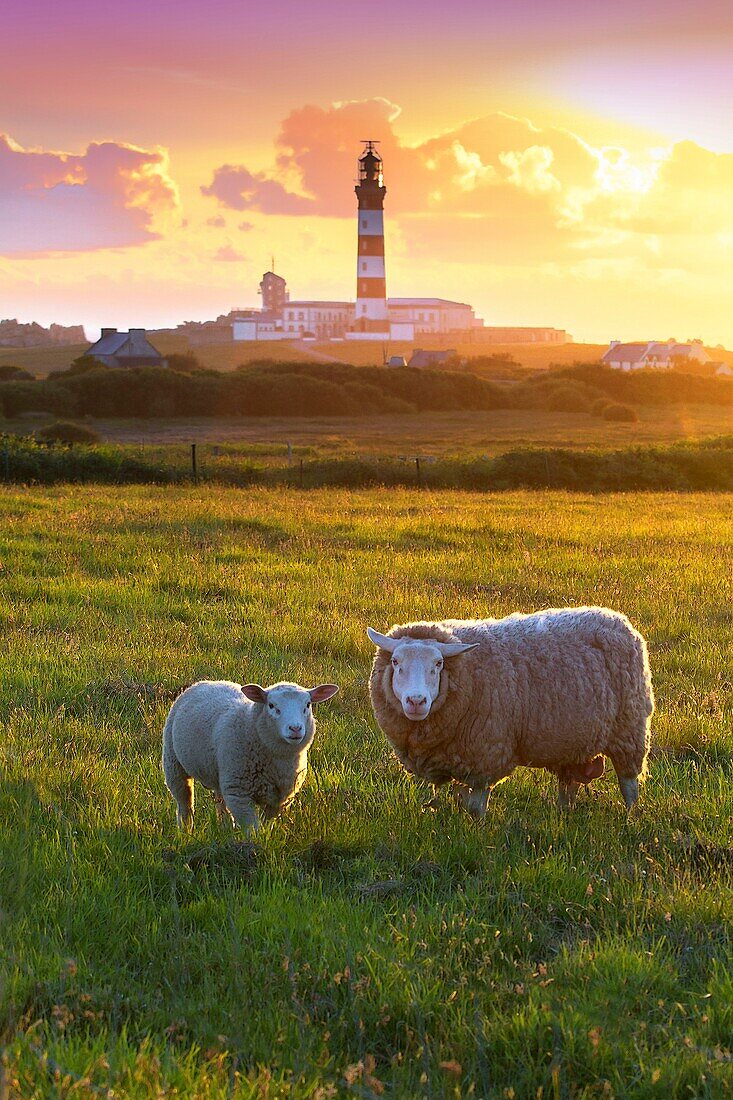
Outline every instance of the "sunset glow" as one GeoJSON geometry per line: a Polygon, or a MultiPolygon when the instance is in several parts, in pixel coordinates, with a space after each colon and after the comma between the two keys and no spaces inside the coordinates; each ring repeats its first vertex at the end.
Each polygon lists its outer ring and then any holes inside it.
{"type": "Polygon", "coordinates": [[[726,60],[733,40],[733,8],[716,0],[586,5],[577,0],[452,6],[441,0],[403,6],[376,0],[365,10],[328,1],[305,8],[291,0],[255,7],[229,1],[107,5],[75,0],[61,5],[34,0],[5,16],[5,55],[0,80],[0,288],[4,315],[47,323],[152,327],[210,317],[257,301],[257,285],[272,256],[297,297],[354,298],[355,208],[353,180],[361,138],[378,137],[385,167],[386,280],[391,295],[438,295],[469,302],[490,325],[555,325],[581,339],[700,337],[710,344],[733,344],[733,118],[733,76],[726,60]]]}

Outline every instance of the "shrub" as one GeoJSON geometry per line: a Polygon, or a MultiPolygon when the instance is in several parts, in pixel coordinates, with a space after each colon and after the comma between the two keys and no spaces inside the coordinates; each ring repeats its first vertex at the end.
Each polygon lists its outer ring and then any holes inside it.
{"type": "Polygon", "coordinates": [[[583,389],[573,384],[562,384],[549,387],[544,408],[553,411],[582,412],[588,412],[590,405],[589,400],[583,389]]]}
{"type": "Polygon", "coordinates": [[[204,370],[203,366],[195,354],[188,352],[186,353],[172,353],[167,356],[168,369],[174,372],[188,374],[204,370]]]}
{"type": "Polygon", "coordinates": [[[92,429],[70,421],[57,421],[38,430],[36,434],[38,439],[43,440],[67,443],[100,443],[100,435],[92,429]]]}
{"type": "Polygon", "coordinates": [[[638,416],[635,410],[627,405],[612,403],[606,405],[601,414],[606,421],[633,423],[638,421],[638,416]]]}
{"type": "Polygon", "coordinates": [[[610,403],[607,398],[599,398],[591,403],[589,411],[592,416],[602,417],[605,409],[609,406],[610,403]]]}
{"type": "Polygon", "coordinates": [[[9,364],[4,364],[0,366],[0,381],[31,381],[35,378],[30,372],[20,367],[9,364]]]}

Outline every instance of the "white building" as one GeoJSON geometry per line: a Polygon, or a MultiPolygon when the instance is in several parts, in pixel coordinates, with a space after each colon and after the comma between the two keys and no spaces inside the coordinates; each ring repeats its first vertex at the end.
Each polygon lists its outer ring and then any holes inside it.
{"type": "Polygon", "coordinates": [[[283,327],[284,337],[290,339],[298,339],[304,336],[314,336],[319,339],[342,338],[353,322],[354,312],[354,303],[339,301],[316,301],[302,300],[288,302],[283,311],[283,327]]]}
{"type": "Polygon", "coordinates": [[[284,333],[282,320],[279,315],[266,312],[248,311],[243,315],[232,319],[232,337],[234,341],[267,341],[287,339],[289,334],[284,333]]]}
{"type": "Polygon", "coordinates": [[[484,324],[476,319],[473,308],[467,304],[439,298],[389,298],[388,303],[389,317],[391,324],[409,324],[413,326],[414,335],[429,334],[452,334],[469,331],[484,324]]]}
{"type": "Polygon", "coordinates": [[[701,340],[695,340],[682,344],[671,338],[665,342],[652,341],[645,343],[624,343],[615,340],[611,342],[608,350],[602,357],[601,361],[612,368],[627,371],[642,369],[669,369],[686,360],[701,363],[707,363],[711,360],[704,348],[701,340]]]}

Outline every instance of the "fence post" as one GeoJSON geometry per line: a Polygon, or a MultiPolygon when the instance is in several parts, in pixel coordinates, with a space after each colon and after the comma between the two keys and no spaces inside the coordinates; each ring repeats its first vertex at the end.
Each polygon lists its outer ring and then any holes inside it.
{"type": "Polygon", "coordinates": [[[292,466],[293,456],[293,451],[292,442],[288,441],[287,444],[287,453],[288,467],[292,466]]]}
{"type": "Polygon", "coordinates": [[[303,487],[303,483],[304,467],[303,460],[301,457],[299,464],[299,486],[301,490],[303,487]]]}
{"type": "Polygon", "coordinates": [[[3,448],[4,468],[4,480],[9,483],[10,480],[10,456],[8,447],[3,448]]]}
{"type": "Polygon", "coordinates": [[[196,443],[191,443],[191,456],[192,474],[194,482],[197,483],[198,481],[197,465],[196,452],[196,443]]]}
{"type": "Polygon", "coordinates": [[[415,461],[416,465],[417,485],[418,489],[422,487],[421,471],[420,462],[420,458],[416,455],[415,461]]]}

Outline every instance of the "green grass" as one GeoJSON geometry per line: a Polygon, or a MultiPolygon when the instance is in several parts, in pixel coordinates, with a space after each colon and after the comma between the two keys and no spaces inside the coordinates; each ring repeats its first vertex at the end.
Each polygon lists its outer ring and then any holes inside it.
{"type": "Polygon", "coordinates": [[[729,503],[716,495],[422,494],[406,491],[320,491],[61,487],[0,491],[0,1014],[4,1059],[0,1093],[7,1096],[256,1097],[398,1096],[403,1097],[722,1097],[732,1091],[733,741],[730,671],[732,620],[729,503]],[[409,618],[488,615],[584,601],[624,609],[649,640],[657,697],[653,757],[639,817],[627,818],[611,775],[598,782],[571,815],[558,814],[550,776],[522,770],[498,788],[480,826],[446,800],[436,813],[421,812],[422,789],[397,766],[370,715],[366,686],[372,651],[363,631],[409,618]],[[203,676],[337,681],[343,692],[321,709],[310,777],[289,813],[263,830],[253,851],[218,830],[209,800],[200,795],[194,838],[179,837],[159,767],[160,733],[170,698],[180,685],[203,676]]]}

